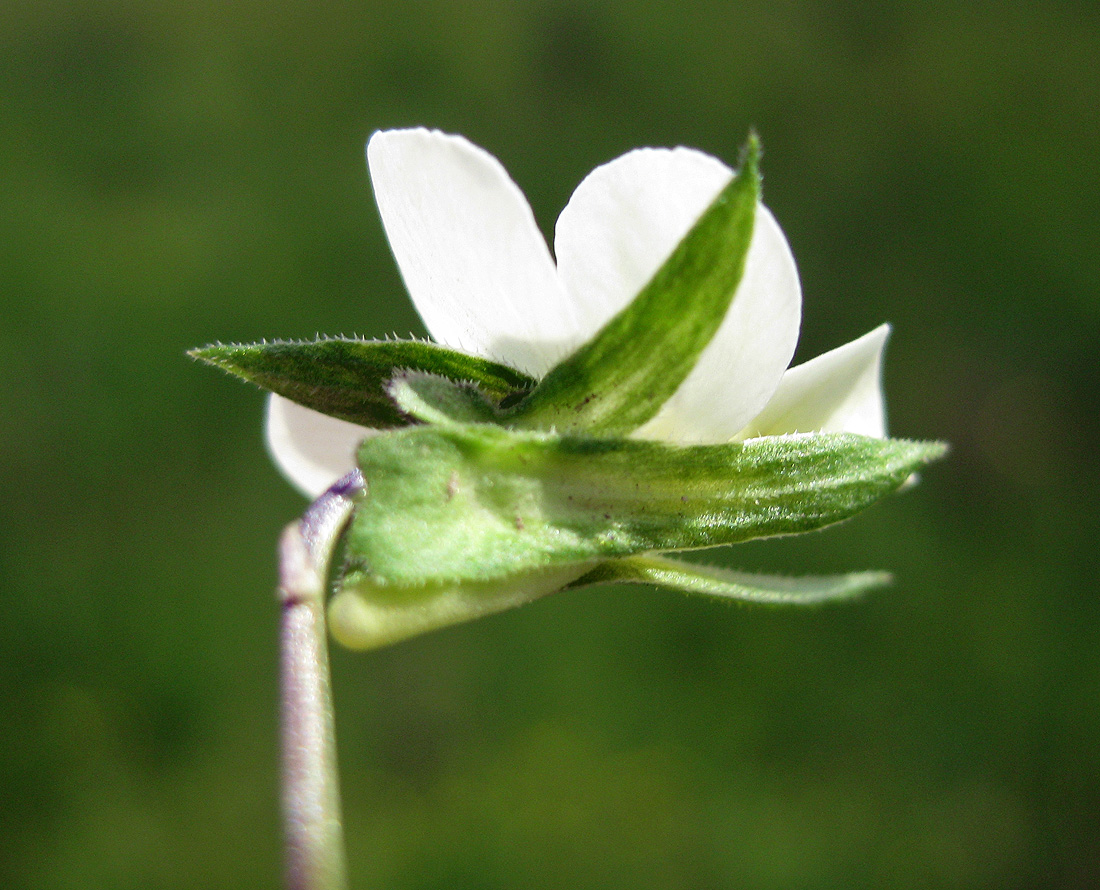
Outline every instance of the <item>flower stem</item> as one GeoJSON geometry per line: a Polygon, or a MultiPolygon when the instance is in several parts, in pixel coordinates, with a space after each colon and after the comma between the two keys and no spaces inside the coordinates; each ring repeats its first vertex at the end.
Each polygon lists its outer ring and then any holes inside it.
{"type": "Polygon", "coordinates": [[[353,495],[364,488],[363,478],[357,469],[324,493],[301,518],[287,526],[280,541],[279,556],[281,606],[282,792],[288,890],[345,890],[347,883],[324,606],[330,563],[340,535],[351,513],[353,495]]]}

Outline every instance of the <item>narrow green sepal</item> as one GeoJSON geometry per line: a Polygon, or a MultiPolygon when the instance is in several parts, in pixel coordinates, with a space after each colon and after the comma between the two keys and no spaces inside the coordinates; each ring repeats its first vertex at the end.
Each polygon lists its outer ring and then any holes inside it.
{"type": "Polygon", "coordinates": [[[602,563],[570,584],[569,588],[612,583],[643,583],[690,594],[698,594],[762,605],[813,605],[855,598],[871,590],[889,585],[893,579],[889,573],[872,571],[829,576],[789,577],[738,572],[718,567],[694,564],[655,555],[647,554],[602,563]]]}
{"type": "Polygon", "coordinates": [[[625,434],[649,421],[689,374],[724,319],[741,280],[752,237],[756,207],[760,191],[759,144],[753,134],[748,141],[741,170],[722,191],[635,299],[583,346],[551,370],[527,397],[507,412],[508,423],[517,427],[603,435],[625,434]]]}
{"type": "Polygon", "coordinates": [[[377,341],[335,338],[296,342],[277,342],[240,345],[214,345],[192,350],[188,354],[316,411],[351,422],[378,429],[406,426],[411,421],[388,394],[387,385],[399,370],[415,371],[476,384],[486,396],[496,401],[531,388],[535,381],[518,370],[423,341],[377,341]]]}
{"type": "Polygon", "coordinates": [[[501,579],[550,568],[652,552],[704,548],[767,536],[810,531],[850,517],[901,485],[918,467],[944,453],[940,444],[876,439],[848,434],[817,434],[763,438],[722,445],[681,447],[650,441],[553,435],[509,430],[492,425],[454,425],[410,427],[364,440],[357,457],[369,489],[358,501],[347,535],[347,551],[354,568],[369,572],[377,585],[425,585],[501,579]]]}

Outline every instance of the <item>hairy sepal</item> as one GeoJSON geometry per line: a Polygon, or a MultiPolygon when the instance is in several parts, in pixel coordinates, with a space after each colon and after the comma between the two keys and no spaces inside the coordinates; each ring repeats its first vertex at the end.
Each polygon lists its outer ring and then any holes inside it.
{"type": "Polygon", "coordinates": [[[190,351],[190,355],[297,403],[327,415],[375,429],[388,429],[407,425],[413,421],[392,399],[387,387],[398,372],[417,372],[472,385],[494,402],[525,392],[536,384],[534,380],[512,368],[424,341],[384,340],[376,341],[335,338],[296,342],[278,342],[237,345],[214,345],[190,351]]]}
{"type": "Polygon", "coordinates": [[[358,501],[346,538],[351,570],[369,573],[375,586],[445,585],[506,579],[530,573],[646,553],[711,547],[760,537],[811,531],[850,517],[898,487],[920,466],[943,453],[942,445],[839,434],[818,434],[762,438],[723,445],[680,447],[657,442],[515,431],[490,425],[454,423],[448,426],[411,427],[364,440],[357,457],[368,487],[358,501]]]}

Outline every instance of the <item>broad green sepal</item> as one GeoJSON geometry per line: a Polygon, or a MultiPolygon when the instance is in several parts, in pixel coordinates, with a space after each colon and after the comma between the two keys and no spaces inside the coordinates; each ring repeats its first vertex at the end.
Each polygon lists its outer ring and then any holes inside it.
{"type": "Polygon", "coordinates": [[[567,436],[509,430],[494,425],[459,424],[411,427],[364,440],[357,455],[369,490],[359,498],[346,538],[350,568],[370,573],[375,585],[415,586],[505,579],[537,571],[650,552],[703,548],[761,537],[814,530],[849,517],[900,486],[920,466],[944,453],[941,444],[875,439],[848,434],[815,434],[764,438],[722,445],[679,447],[651,441],[567,436]]]}
{"type": "Polygon", "coordinates": [[[509,424],[519,427],[601,435],[626,434],[649,421],[686,378],[720,326],[741,280],[751,240],[760,186],[758,167],[759,147],[754,135],[748,142],[741,170],[717,197],[638,296],[589,341],[551,370],[531,393],[506,413],[509,424]]]}
{"type": "Polygon", "coordinates": [[[423,341],[377,341],[335,338],[301,342],[277,342],[241,345],[214,345],[190,351],[190,355],[323,414],[372,428],[383,429],[408,425],[411,421],[390,396],[386,388],[397,371],[407,370],[473,383],[489,398],[497,401],[533,387],[535,380],[512,368],[423,341]]]}
{"type": "Polygon", "coordinates": [[[602,584],[631,582],[648,584],[685,593],[702,595],[762,605],[812,605],[851,599],[892,582],[890,573],[873,571],[830,576],[788,577],[737,572],[718,567],[694,564],[655,555],[647,554],[602,563],[569,585],[573,588],[602,584]]]}

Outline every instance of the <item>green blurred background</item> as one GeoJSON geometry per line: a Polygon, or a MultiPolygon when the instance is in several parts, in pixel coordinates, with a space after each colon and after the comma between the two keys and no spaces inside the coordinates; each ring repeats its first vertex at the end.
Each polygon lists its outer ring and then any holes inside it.
{"type": "Polygon", "coordinates": [[[892,321],[886,380],[894,434],[950,440],[955,451],[915,489],[826,534],[735,549],[730,565],[799,573],[890,567],[897,587],[858,604],[805,613],[732,608],[637,588],[584,590],[367,655],[335,651],[334,668],[349,850],[355,888],[1094,888],[1100,885],[1100,599],[1097,595],[1100,175],[1100,8],[1093,2],[871,2],[867,0],[516,2],[14,2],[0,5],[0,280],[3,286],[0,519],[0,885],[6,888],[245,888],[279,886],[273,549],[279,529],[305,505],[269,464],[261,441],[261,394],[184,358],[188,346],[271,337],[422,332],[387,250],[362,158],[372,129],[421,123],[463,133],[499,156],[528,195],[546,232],[585,172],[635,145],[690,144],[733,161],[750,125],[765,141],[766,196],[798,256],[806,297],[801,359],[892,321]]]}

